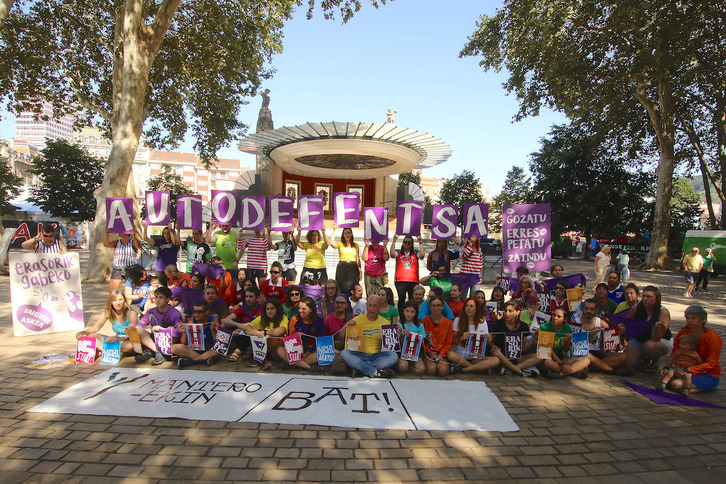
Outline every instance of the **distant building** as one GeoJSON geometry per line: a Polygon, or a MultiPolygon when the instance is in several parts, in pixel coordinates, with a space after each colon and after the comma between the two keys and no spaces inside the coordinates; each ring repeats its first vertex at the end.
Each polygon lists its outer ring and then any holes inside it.
{"type": "Polygon", "coordinates": [[[71,115],[66,115],[60,118],[54,118],[52,105],[49,103],[44,103],[39,113],[27,112],[22,112],[15,117],[15,139],[25,141],[32,145],[39,150],[45,149],[46,144],[46,139],[67,139],[73,132],[73,127],[76,117],[71,115]]]}
{"type": "Polygon", "coordinates": [[[9,140],[0,140],[0,162],[6,163],[10,168],[11,172],[23,179],[23,185],[28,186],[35,185],[39,182],[37,175],[32,174],[30,170],[33,168],[32,159],[38,152],[37,148],[25,141],[11,139],[9,140]]]}

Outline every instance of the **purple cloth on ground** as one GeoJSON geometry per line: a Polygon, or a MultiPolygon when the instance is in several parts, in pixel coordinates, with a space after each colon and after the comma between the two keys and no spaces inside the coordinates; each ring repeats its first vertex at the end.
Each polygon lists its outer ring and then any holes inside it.
{"type": "Polygon", "coordinates": [[[701,407],[726,409],[726,407],[695,399],[668,392],[661,392],[645,386],[634,384],[624,380],[620,380],[632,389],[648,398],[655,403],[676,406],[684,406],[701,407]]]}
{"type": "Polygon", "coordinates": [[[654,323],[630,318],[614,314],[603,313],[600,318],[607,319],[609,326],[616,326],[622,323],[625,327],[625,335],[629,338],[635,338],[644,331],[654,328],[654,323]]]}

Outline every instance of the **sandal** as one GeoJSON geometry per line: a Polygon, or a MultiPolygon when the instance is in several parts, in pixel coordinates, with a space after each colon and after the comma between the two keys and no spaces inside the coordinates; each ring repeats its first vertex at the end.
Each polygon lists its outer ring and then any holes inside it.
{"type": "Polygon", "coordinates": [[[240,349],[235,349],[232,354],[228,357],[228,361],[231,362],[238,362],[242,354],[240,349]]]}

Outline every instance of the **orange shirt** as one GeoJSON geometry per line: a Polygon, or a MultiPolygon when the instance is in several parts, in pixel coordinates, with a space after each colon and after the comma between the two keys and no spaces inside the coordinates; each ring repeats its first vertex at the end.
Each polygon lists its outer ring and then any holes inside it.
{"type": "Polygon", "coordinates": [[[432,351],[437,353],[442,357],[446,357],[448,353],[453,347],[453,326],[451,321],[443,316],[438,325],[434,324],[430,316],[426,316],[421,322],[422,322],[427,333],[430,333],[432,347],[429,347],[428,338],[424,340],[424,348],[427,353],[432,351]]]}

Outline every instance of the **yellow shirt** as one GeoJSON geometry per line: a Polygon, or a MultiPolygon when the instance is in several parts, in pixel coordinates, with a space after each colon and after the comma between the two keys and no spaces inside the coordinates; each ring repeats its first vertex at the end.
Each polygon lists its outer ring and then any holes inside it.
{"type": "Polygon", "coordinates": [[[361,347],[362,352],[370,354],[380,352],[382,347],[382,337],[381,326],[390,324],[390,321],[387,320],[379,315],[375,321],[371,321],[367,318],[367,314],[365,313],[354,318],[357,325],[361,325],[363,327],[362,348],[361,347]]]}
{"type": "Polygon", "coordinates": [[[339,258],[341,262],[356,262],[358,254],[358,244],[354,243],[353,247],[344,246],[343,242],[339,242],[338,249],[339,254],[339,258]]]}
{"type": "MultiPolygon", "coordinates": [[[[261,316],[259,316],[249,323],[251,326],[259,330],[268,330],[272,329],[271,327],[263,328],[262,323],[261,316]]],[[[284,315],[279,326],[285,328],[287,332],[288,326],[288,318],[284,315]]]]}
{"type": "Polygon", "coordinates": [[[325,242],[318,242],[314,244],[309,242],[304,242],[303,245],[306,251],[306,258],[303,266],[312,269],[322,269],[326,267],[324,256],[324,251],[322,248],[325,242]]]}
{"type": "MultiPolygon", "coordinates": [[[[615,311],[616,313],[627,309],[630,309],[631,306],[629,306],[627,301],[624,301],[618,305],[615,311]]],[[[635,304],[636,304],[640,301],[638,299],[635,304]]]]}
{"type": "Polygon", "coordinates": [[[690,253],[684,257],[683,262],[684,267],[688,270],[692,272],[698,272],[703,263],[703,260],[700,254],[693,255],[693,253],[690,253]]]}

